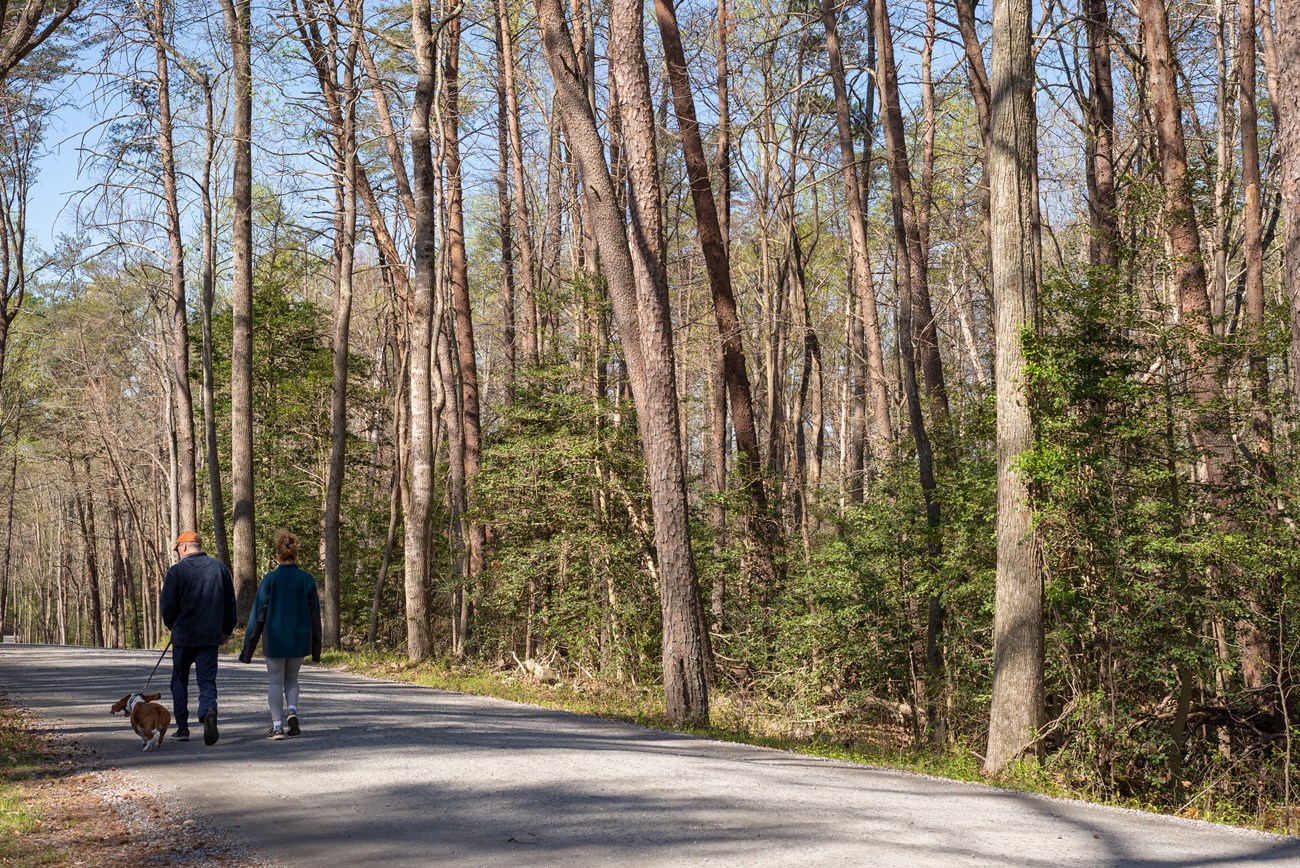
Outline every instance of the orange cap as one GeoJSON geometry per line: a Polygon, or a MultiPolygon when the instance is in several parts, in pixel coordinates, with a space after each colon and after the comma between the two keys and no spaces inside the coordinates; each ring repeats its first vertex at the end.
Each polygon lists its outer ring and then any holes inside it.
{"type": "Polygon", "coordinates": [[[189,543],[201,545],[202,541],[200,535],[194,531],[185,531],[178,536],[172,550],[178,550],[181,545],[189,543]]]}

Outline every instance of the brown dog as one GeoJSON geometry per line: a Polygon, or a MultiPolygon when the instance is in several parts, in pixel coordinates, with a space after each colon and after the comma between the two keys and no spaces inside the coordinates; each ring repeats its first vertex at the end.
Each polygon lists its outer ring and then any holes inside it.
{"type": "Polygon", "coordinates": [[[160,747],[171,720],[170,712],[162,705],[155,702],[162,694],[156,693],[145,695],[134,693],[125,696],[111,707],[110,714],[125,712],[129,715],[132,728],[144,741],[144,750],[149,751],[160,747]]]}

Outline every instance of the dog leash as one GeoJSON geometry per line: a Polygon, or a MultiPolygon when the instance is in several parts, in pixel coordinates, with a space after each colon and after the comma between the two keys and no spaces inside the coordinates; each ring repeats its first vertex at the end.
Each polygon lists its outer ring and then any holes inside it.
{"type": "Polygon", "coordinates": [[[171,645],[172,641],[170,637],[167,644],[164,648],[159,658],[149,676],[144,687],[141,692],[142,694],[147,691],[153,677],[171,645]]]}

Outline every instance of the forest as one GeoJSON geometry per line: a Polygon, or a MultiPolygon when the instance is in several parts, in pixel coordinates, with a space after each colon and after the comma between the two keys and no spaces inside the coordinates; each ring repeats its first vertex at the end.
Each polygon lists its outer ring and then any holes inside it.
{"type": "Polygon", "coordinates": [[[193,528],[231,568],[244,618],[280,526],[297,532],[320,588],[326,648],[487,672],[526,668],[566,683],[654,692],[668,724],[702,730],[739,705],[789,735],[848,746],[873,742],[1090,798],[1290,830],[1293,809],[1300,539],[1300,88],[1300,0],[1040,0],[411,0],[0,0],[0,631],[20,642],[163,648],[157,597],[177,533],[193,528]],[[57,236],[32,221],[37,205],[66,194],[46,181],[52,156],[77,168],[57,236]]]}

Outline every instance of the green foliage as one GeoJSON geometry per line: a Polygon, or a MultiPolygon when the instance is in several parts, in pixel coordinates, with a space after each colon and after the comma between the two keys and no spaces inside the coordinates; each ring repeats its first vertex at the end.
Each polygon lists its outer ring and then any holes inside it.
{"type": "Polygon", "coordinates": [[[529,630],[538,656],[553,652],[571,666],[617,678],[644,679],[658,656],[658,602],[646,565],[649,561],[649,508],[634,418],[629,407],[596,400],[565,385],[571,370],[559,367],[537,371],[527,386],[516,392],[499,428],[486,439],[475,490],[477,507],[472,517],[493,529],[492,558],[477,607],[478,644],[488,654],[503,657],[526,649],[529,630]]]}
{"type": "Polygon", "coordinates": [[[1199,411],[1185,385],[1189,364],[1219,365],[1232,348],[1202,342],[1203,359],[1188,361],[1186,331],[1168,323],[1163,311],[1142,310],[1138,296],[1115,274],[1094,271],[1082,283],[1058,278],[1043,287],[1041,336],[1027,339],[1031,396],[1039,434],[1036,448],[1020,464],[1032,480],[1036,521],[1044,557],[1050,714],[1054,719],[1052,768],[1092,795],[1179,807],[1187,784],[1218,780],[1215,811],[1229,810],[1241,793],[1226,782],[1216,731],[1234,742],[1237,780],[1244,765],[1254,767],[1260,779],[1279,780],[1267,767],[1279,761],[1277,746],[1257,745],[1251,727],[1193,727],[1180,751],[1172,735],[1180,672],[1192,673],[1201,684],[1218,685],[1218,697],[1197,701],[1198,706],[1231,708],[1242,719],[1264,712],[1211,639],[1215,631],[1231,633],[1264,615],[1257,602],[1284,599],[1275,585],[1295,570],[1294,530],[1268,516],[1288,499],[1241,462],[1228,463],[1226,486],[1214,490],[1195,483],[1198,453],[1189,434],[1199,411]],[[1154,355],[1148,367],[1137,360],[1154,355]]]}
{"type": "MultiPolygon", "coordinates": [[[[289,527],[304,539],[299,559],[305,568],[320,578],[319,550],[312,544],[320,535],[329,452],[330,406],[332,391],[332,345],[330,312],[299,294],[303,284],[319,280],[313,260],[294,249],[272,250],[256,264],[253,303],[253,378],[254,480],[257,515],[259,563],[271,565],[270,534],[275,527],[289,527]]],[[[375,493],[378,480],[354,431],[348,435],[343,494],[341,618],[345,632],[363,633],[368,623],[373,576],[378,570],[387,518],[387,499],[375,493]]],[[[228,307],[213,314],[214,409],[218,423],[218,448],[222,468],[230,468],[230,397],[232,313],[228,307]]],[[[369,388],[370,362],[354,353],[349,358],[348,410],[353,418],[368,418],[380,397],[369,388]]],[[[195,359],[199,356],[200,328],[190,327],[195,359]]],[[[190,369],[196,396],[201,382],[201,369],[196,364],[190,369]]],[[[201,405],[196,399],[196,430],[202,431],[201,405]]],[[[228,483],[223,494],[228,510],[231,503],[228,483]]]]}
{"type": "MultiPolygon", "coordinates": [[[[254,291],[253,348],[254,483],[259,525],[259,552],[270,559],[269,530],[282,525],[302,534],[319,526],[325,466],[328,457],[329,401],[332,378],[332,364],[326,314],[313,304],[290,296],[290,288],[303,279],[294,264],[273,259],[259,267],[254,291]]],[[[230,398],[232,314],[229,308],[213,314],[214,402],[222,467],[230,467],[230,398]]],[[[304,566],[311,570],[312,552],[304,546],[304,566]]]]}

